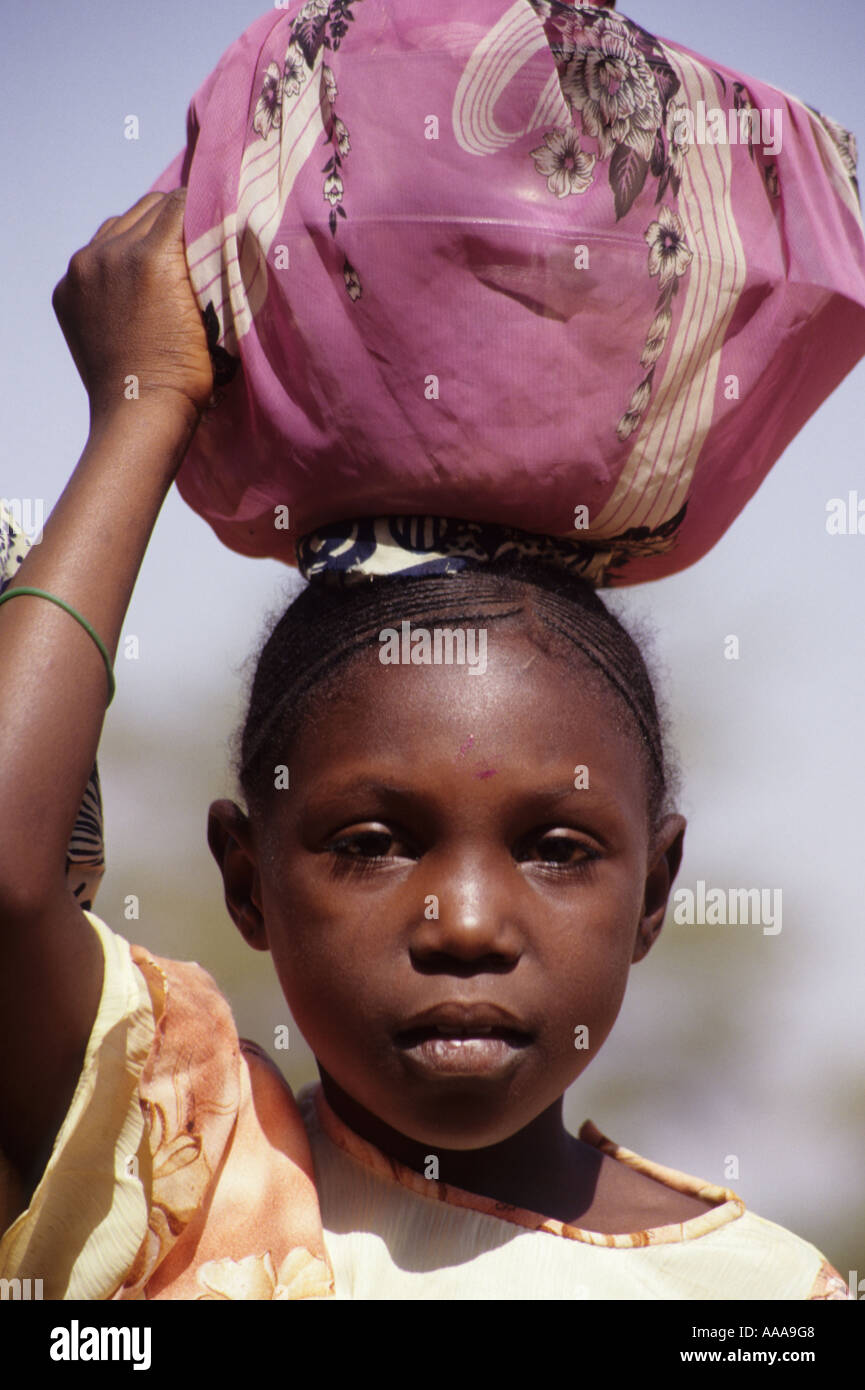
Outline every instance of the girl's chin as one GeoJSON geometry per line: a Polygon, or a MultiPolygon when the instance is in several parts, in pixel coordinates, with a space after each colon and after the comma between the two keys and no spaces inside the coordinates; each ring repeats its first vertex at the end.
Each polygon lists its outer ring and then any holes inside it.
{"type": "Polygon", "coordinates": [[[368,1073],[363,1077],[362,1100],[352,1097],[351,1082],[344,1088],[322,1069],[325,1094],[332,1108],[350,1129],[387,1154],[414,1167],[430,1154],[446,1151],[465,1152],[489,1148],[515,1137],[558,1100],[572,1078],[566,1077],[561,1087],[550,1096],[549,1066],[536,1055],[534,1047],[511,1046],[505,1039],[485,1037],[460,1040],[442,1038],[423,1040],[398,1052],[397,1066],[388,1066],[386,1074],[379,1074],[371,1092],[368,1073]],[[547,1100],[538,1107],[538,1098],[546,1094],[547,1100]]]}

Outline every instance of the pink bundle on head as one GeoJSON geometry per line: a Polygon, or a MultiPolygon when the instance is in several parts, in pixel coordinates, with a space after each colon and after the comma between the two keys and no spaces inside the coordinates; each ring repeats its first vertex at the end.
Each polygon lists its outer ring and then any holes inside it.
{"type": "Polygon", "coordinates": [[[186,233],[189,270],[223,382],[178,476],[179,491],[232,549],[296,563],[300,537],[344,518],[427,516],[496,524],[572,540],[581,570],[597,584],[643,581],[675,572],[701,557],[722,535],[796,432],[865,351],[865,257],[852,136],[792,97],[700,58],[604,8],[533,0],[299,0],[262,17],[232,46],[191,102],[188,146],[154,186],[166,190],[187,182],[186,233]]]}

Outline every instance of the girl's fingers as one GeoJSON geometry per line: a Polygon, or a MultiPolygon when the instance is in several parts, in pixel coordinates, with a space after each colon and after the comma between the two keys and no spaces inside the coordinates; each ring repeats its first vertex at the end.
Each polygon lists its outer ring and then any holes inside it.
{"type": "Polygon", "coordinates": [[[179,396],[200,414],[213,392],[213,371],[200,312],[189,277],[182,232],[187,191],[183,188],[164,193],[152,191],[121,215],[104,220],[91,241],[71,258],[67,272],[56,288],[51,302],[94,409],[116,405],[117,383],[132,360],[151,391],[176,408],[179,396]]]}
{"type": "Polygon", "coordinates": [[[108,234],[118,242],[144,244],[157,246],[174,239],[178,234],[182,235],[186,189],[180,189],[167,194],[155,194],[155,200],[144,208],[134,220],[130,220],[132,211],[119,218],[108,234]]]}
{"type": "Polygon", "coordinates": [[[123,214],[113,216],[103,221],[89,243],[72,257],[66,275],[62,277],[55,288],[52,298],[52,304],[62,326],[64,305],[67,298],[67,283],[71,274],[94,253],[92,248],[101,247],[109,240],[116,241],[125,237],[134,242],[140,242],[158,222],[161,214],[168,213],[170,217],[182,219],[186,190],[182,189],[170,194],[155,192],[147,193],[123,214]]]}
{"type": "Polygon", "coordinates": [[[91,244],[97,241],[115,224],[119,221],[119,217],[116,215],[108,218],[101,224],[94,235],[91,239],[91,244]]]}
{"type": "Polygon", "coordinates": [[[155,243],[172,239],[183,225],[186,191],[185,187],[160,196],[161,201],[146,210],[134,227],[136,238],[147,239],[155,243]]]}
{"type": "Polygon", "coordinates": [[[123,233],[134,228],[143,233],[149,230],[167,199],[167,195],[160,192],[151,192],[146,194],[124,213],[110,217],[101,224],[91,240],[91,244],[103,239],[110,233],[115,235],[123,233]]]}

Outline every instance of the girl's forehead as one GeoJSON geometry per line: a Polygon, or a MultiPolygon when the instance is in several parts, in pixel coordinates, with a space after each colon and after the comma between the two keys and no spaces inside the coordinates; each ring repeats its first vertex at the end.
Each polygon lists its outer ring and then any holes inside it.
{"type": "Polygon", "coordinates": [[[396,823],[452,839],[508,839],[539,824],[578,825],[608,844],[642,845],[647,833],[647,797],[644,767],[627,724],[612,712],[601,683],[589,681],[532,651],[530,642],[489,648],[487,669],[474,675],[468,666],[381,664],[375,655],[359,661],[305,727],[286,761],[290,763],[290,797],[277,799],[273,833],[303,844],[345,823],[373,820],[396,823]]]}
{"type": "Polygon", "coordinates": [[[459,759],[493,747],[541,764],[593,748],[595,758],[633,759],[632,740],[614,694],[601,674],[575,650],[569,659],[556,650],[543,651],[524,630],[491,624],[487,629],[407,629],[386,629],[383,640],[363,649],[334,673],[310,704],[312,718],[304,720],[296,752],[311,759],[333,759],[365,749],[390,755],[399,747],[416,760],[441,755],[445,746],[459,759]]]}
{"type": "Polygon", "coordinates": [[[367,820],[391,821],[453,838],[482,836],[508,839],[539,823],[580,825],[609,843],[642,845],[649,831],[646,767],[633,722],[605,679],[585,662],[566,663],[539,650],[523,632],[501,630],[487,641],[485,669],[480,645],[466,646],[464,661],[422,663],[410,660],[381,661],[380,650],[367,647],[331,672],[287,721],[285,744],[277,737],[268,750],[274,765],[288,766],[287,791],[268,795],[263,828],[285,852],[285,844],[305,845],[341,825],[367,820]]]}

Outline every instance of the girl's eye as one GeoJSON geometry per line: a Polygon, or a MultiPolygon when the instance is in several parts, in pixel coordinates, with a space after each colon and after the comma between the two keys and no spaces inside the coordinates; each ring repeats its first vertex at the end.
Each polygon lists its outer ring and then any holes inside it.
{"type": "Polygon", "coordinates": [[[401,844],[389,830],[372,828],[341,835],[328,846],[328,851],[345,859],[366,862],[394,858],[393,848],[401,844]]]}
{"type": "MultiPolygon", "coordinates": [[[[327,845],[327,850],[341,866],[363,868],[417,857],[411,845],[383,826],[370,826],[341,834],[327,845]]],[[[564,831],[558,831],[535,836],[514,851],[514,858],[519,862],[532,862],[574,870],[589,866],[600,854],[575,836],[564,831]]]]}
{"type": "Polygon", "coordinates": [[[562,832],[545,834],[515,856],[522,862],[536,858],[545,864],[560,865],[570,868],[574,868],[589,864],[599,857],[597,852],[575,837],[562,832]]]}

